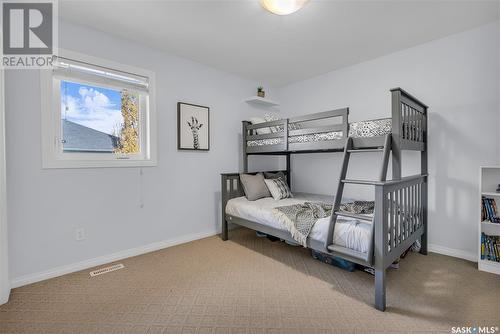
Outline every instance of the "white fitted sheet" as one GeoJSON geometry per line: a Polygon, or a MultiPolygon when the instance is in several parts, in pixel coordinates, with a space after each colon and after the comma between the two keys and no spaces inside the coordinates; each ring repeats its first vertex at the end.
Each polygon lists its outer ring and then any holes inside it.
{"type": "MultiPolygon", "coordinates": [[[[234,198],[228,201],[225,211],[230,215],[252,221],[278,229],[286,230],[281,224],[275,214],[273,214],[273,208],[280,206],[284,206],[303,203],[307,201],[312,202],[320,202],[333,203],[333,198],[328,196],[298,193],[294,193],[294,198],[290,198],[279,200],[275,200],[271,197],[264,198],[254,201],[250,201],[243,197],[234,198]]],[[[350,218],[344,217],[339,217],[335,225],[334,238],[334,243],[340,246],[346,247],[364,253],[368,252],[369,243],[371,236],[371,223],[350,218]]],[[[329,216],[318,220],[312,228],[309,238],[324,243],[327,235],[329,222],[329,216]]]]}

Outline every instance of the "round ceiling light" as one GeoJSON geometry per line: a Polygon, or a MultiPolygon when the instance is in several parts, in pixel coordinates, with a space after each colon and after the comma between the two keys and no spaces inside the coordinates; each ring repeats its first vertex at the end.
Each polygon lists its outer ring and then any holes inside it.
{"type": "Polygon", "coordinates": [[[260,0],[261,5],[267,10],[274,14],[281,15],[288,15],[293,13],[297,11],[303,7],[309,0],[260,0]]]}

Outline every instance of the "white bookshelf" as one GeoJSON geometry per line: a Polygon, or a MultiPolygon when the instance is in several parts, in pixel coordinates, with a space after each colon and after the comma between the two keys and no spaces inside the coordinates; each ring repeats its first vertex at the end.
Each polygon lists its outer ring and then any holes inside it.
{"type": "MultiPolygon", "coordinates": [[[[481,202],[481,197],[494,198],[498,206],[500,206],[500,193],[497,193],[495,189],[498,184],[500,184],[500,167],[488,166],[480,168],[480,204],[481,202]]],[[[500,224],[494,223],[487,221],[481,221],[481,204],[479,207],[479,235],[478,258],[478,269],[482,271],[498,274],[500,275],[500,262],[498,262],[487,260],[481,260],[481,234],[484,233],[488,235],[493,235],[500,236],[500,224]]]]}
{"type": "Polygon", "coordinates": [[[482,192],[482,195],[486,197],[490,197],[491,196],[495,197],[496,196],[500,197],[500,193],[496,192],[482,192]]]}

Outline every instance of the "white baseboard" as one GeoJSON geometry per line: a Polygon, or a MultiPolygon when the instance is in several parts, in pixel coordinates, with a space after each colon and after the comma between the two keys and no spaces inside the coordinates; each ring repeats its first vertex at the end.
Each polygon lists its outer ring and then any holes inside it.
{"type": "Polygon", "coordinates": [[[429,244],[428,247],[428,251],[440,254],[463,259],[474,262],[477,262],[478,259],[477,254],[461,250],[446,247],[434,244],[429,244]]]}
{"type": "MultiPolygon", "coordinates": [[[[17,277],[11,280],[11,288],[15,288],[52,278],[79,271],[109,263],[155,251],[196,240],[216,235],[218,232],[214,230],[192,234],[168,240],[161,241],[130,249],[125,250],[91,259],[86,260],[72,264],[62,266],[36,273],[17,277]]],[[[464,251],[433,244],[429,244],[427,249],[431,252],[464,259],[470,261],[477,262],[477,255],[464,251]]],[[[0,300],[1,305],[3,300],[0,300]]]]}
{"type": "Polygon", "coordinates": [[[125,250],[72,264],[62,266],[44,271],[15,278],[11,280],[11,288],[15,288],[52,278],[79,271],[93,267],[121,260],[127,258],[155,251],[177,245],[200,239],[216,235],[218,231],[214,230],[192,234],[168,240],[161,241],[130,249],[125,250]]]}
{"type": "Polygon", "coordinates": [[[3,292],[0,296],[0,305],[2,305],[8,302],[10,293],[10,289],[7,289],[7,290],[3,292]]]}

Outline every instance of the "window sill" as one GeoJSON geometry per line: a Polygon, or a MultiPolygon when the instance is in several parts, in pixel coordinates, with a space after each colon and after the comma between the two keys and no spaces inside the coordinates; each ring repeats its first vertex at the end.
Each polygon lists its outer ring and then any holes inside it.
{"type": "Polygon", "coordinates": [[[115,160],[104,160],[95,161],[89,160],[57,160],[43,161],[42,166],[43,169],[68,169],[91,168],[119,168],[142,167],[153,167],[157,166],[157,160],[131,160],[117,159],[115,160]]]}

